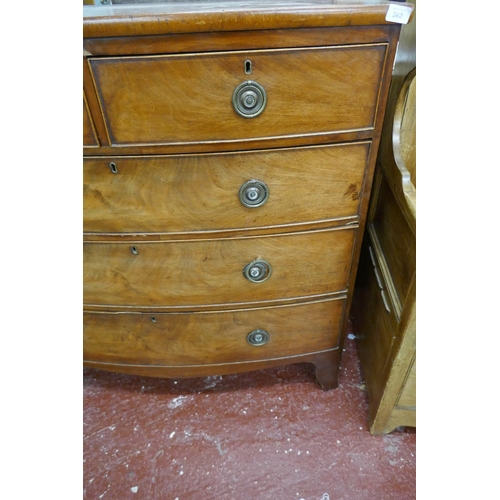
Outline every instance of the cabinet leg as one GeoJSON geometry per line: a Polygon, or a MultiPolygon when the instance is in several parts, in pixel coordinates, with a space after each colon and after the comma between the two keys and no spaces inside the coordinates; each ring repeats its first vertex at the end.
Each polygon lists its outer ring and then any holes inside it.
{"type": "Polygon", "coordinates": [[[315,365],[315,374],[318,382],[324,390],[330,390],[338,387],[338,373],[340,360],[339,351],[335,350],[315,355],[311,362],[315,365]]]}

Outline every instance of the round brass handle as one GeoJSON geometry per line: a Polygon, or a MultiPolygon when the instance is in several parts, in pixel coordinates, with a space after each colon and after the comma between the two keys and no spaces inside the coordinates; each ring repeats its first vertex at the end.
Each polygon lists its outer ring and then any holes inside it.
{"type": "Polygon", "coordinates": [[[243,271],[245,278],[252,282],[259,283],[267,280],[271,276],[272,270],[271,265],[267,261],[258,259],[260,260],[255,260],[250,263],[246,265],[243,271]]]}
{"type": "Polygon", "coordinates": [[[249,333],[247,337],[247,341],[252,345],[256,346],[260,346],[265,344],[269,341],[270,337],[269,333],[266,331],[261,329],[257,329],[249,333]]]}
{"type": "Polygon", "coordinates": [[[249,208],[255,208],[261,206],[265,204],[269,196],[269,189],[267,185],[263,182],[258,180],[253,179],[245,182],[240,188],[239,193],[239,199],[243,205],[249,208]]]}
{"type": "Polygon", "coordinates": [[[239,115],[245,118],[254,118],[262,113],[267,103],[267,95],[265,89],[259,83],[252,81],[245,81],[236,87],[233,93],[232,101],[234,109],[239,115]]]}

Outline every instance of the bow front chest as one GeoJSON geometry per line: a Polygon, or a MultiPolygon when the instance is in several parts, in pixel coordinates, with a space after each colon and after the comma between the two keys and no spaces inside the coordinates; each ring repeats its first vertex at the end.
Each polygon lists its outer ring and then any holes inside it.
{"type": "Polygon", "coordinates": [[[337,375],[355,278],[377,151],[400,25],[385,19],[391,2],[248,2],[198,2],[84,7],[83,109],[84,255],[84,365],[126,373],[166,377],[189,377],[233,373],[298,362],[314,363],[318,382],[326,389],[337,387],[337,375]]]}

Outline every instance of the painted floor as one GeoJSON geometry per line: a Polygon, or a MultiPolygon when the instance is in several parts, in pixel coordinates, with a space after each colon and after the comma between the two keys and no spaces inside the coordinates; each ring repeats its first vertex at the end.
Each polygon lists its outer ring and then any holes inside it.
{"type": "Polygon", "coordinates": [[[410,500],[416,498],[416,429],[400,428],[387,436],[372,436],[367,429],[367,399],[352,330],[344,349],[338,389],[324,392],[316,382],[312,365],[300,364],[236,375],[170,380],[130,376],[89,369],[84,369],[84,500],[410,500]]]}

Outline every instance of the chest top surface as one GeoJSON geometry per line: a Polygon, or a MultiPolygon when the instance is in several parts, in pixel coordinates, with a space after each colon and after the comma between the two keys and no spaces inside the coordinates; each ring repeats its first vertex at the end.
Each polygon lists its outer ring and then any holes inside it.
{"type": "Polygon", "coordinates": [[[220,31],[231,31],[306,27],[355,26],[393,24],[393,21],[385,19],[391,5],[403,5],[411,12],[414,6],[400,2],[394,2],[383,0],[289,0],[276,2],[269,0],[224,0],[174,1],[144,2],[140,0],[110,0],[108,5],[83,5],[83,38],[106,36],[160,35],[159,34],[220,31]]]}

